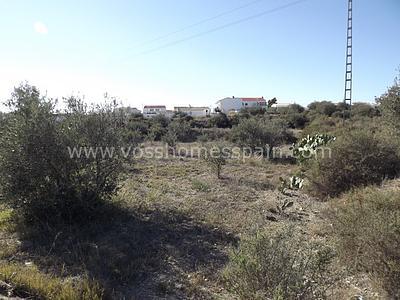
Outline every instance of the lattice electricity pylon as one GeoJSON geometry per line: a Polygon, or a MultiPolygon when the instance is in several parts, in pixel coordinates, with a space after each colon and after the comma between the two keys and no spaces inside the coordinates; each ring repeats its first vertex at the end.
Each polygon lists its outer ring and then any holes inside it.
{"type": "Polygon", "coordinates": [[[352,43],[353,31],[352,33],[353,25],[352,27],[353,16],[352,11],[353,13],[353,5],[352,7],[353,0],[349,0],[348,5],[348,10],[347,33],[347,39],[346,62],[345,83],[344,102],[345,104],[349,104],[350,105],[350,109],[351,111],[352,99],[352,81],[353,77],[352,72],[352,43]]]}

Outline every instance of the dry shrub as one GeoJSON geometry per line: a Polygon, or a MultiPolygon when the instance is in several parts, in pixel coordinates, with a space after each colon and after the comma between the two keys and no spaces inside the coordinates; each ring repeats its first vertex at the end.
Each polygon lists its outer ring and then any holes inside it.
{"type": "Polygon", "coordinates": [[[324,197],[329,196],[336,196],[355,187],[364,186],[371,184],[379,184],[386,178],[393,178],[397,176],[400,169],[400,158],[398,152],[398,148],[395,142],[380,134],[376,134],[366,129],[350,131],[342,133],[335,142],[331,144],[331,155],[328,155],[330,151],[325,151],[325,155],[313,165],[310,178],[313,190],[319,195],[324,197]]]}
{"type": "Polygon", "coordinates": [[[336,237],[339,250],[340,256],[346,265],[351,267],[355,270],[359,270],[373,274],[389,294],[391,299],[400,299],[400,193],[395,190],[381,190],[369,187],[348,194],[338,201],[332,203],[332,209],[328,215],[333,227],[333,232],[336,237]]]}
{"type": "Polygon", "coordinates": [[[286,226],[273,231],[262,233],[241,242],[240,247],[230,254],[230,260],[223,274],[224,279],[229,290],[236,293],[242,299],[313,299],[324,297],[325,291],[325,280],[330,262],[334,255],[330,248],[316,242],[311,242],[306,239],[291,226],[286,226]]]}

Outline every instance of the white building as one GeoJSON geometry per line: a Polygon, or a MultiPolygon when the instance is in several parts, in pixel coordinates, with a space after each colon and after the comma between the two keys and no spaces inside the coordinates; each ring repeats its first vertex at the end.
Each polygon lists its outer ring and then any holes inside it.
{"type": "Polygon", "coordinates": [[[280,112],[284,111],[291,105],[296,104],[293,102],[291,103],[287,102],[285,103],[279,103],[273,104],[269,110],[271,112],[280,112]]]}
{"type": "Polygon", "coordinates": [[[209,116],[211,111],[209,107],[195,107],[189,106],[187,107],[174,107],[174,111],[177,113],[179,112],[184,113],[190,116],[195,117],[202,117],[209,116]]]}
{"type": "Polygon", "coordinates": [[[237,112],[245,108],[266,108],[267,104],[266,100],[263,97],[259,98],[239,98],[233,97],[231,98],[225,98],[220,100],[216,102],[217,108],[222,112],[228,114],[226,113],[233,112],[237,112]]]}
{"type": "Polygon", "coordinates": [[[280,108],[287,108],[291,105],[296,104],[293,102],[291,103],[279,103],[273,104],[271,108],[279,109],[280,108]]]}
{"type": "Polygon", "coordinates": [[[167,115],[166,105],[145,105],[143,109],[143,115],[145,118],[149,118],[153,117],[157,115],[167,115]]]}

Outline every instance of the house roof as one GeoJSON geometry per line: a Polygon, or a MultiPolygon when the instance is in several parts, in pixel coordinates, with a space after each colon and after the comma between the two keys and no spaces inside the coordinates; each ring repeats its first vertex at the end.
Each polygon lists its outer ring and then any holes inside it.
{"type": "Polygon", "coordinates": [[[164,105],[145,105],[144,108],[166,108],[166,106],[164,105]]]}

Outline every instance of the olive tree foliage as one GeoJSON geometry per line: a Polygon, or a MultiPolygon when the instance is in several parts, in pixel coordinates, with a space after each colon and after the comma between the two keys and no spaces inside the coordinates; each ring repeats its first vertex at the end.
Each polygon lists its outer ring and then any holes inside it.
{"type": "Polygon", "coordinates": [[[333,103],[329,101],[322,101],[318,102],[313,102],[308,105],[308,110],[309,114],[314,115],[314,114],[321,115],[330,116],[337,111],[339,111],[339,108],[333,103]]]}
{"type": "Polygon", "coordinates": [[[33,86],[26,84],[16,87],[10,100],[5,103],[11,111],[1,131],[0,140],[0,183],[2,200],[18,211],[25,221],[39,223],[64,222],[69,223],[89,220],[96,215],[98,210],[117,188],[118,178],[122,170],[124,157],[113,152],[123,145],[122,132],[123,122],[115,112],[115,102],[90,108],[77,98],[66,99],[67,109],[62,115],[55,112],[55,101],[40,95],[39,90],[33,86]]]}
{"type": "Polygon", "coordinates": [[[397,76],[393,85],[389,88],[385,94],[376,99],[383,117],[388,124],[396,133],[400,133],[400,78],[397,76]]]}
{"type": "Polygon", "coordinates": [[[261,150],[266,155],[272,155],[273,151],[273,148],[284,142],[288,137],[287,129],[285,124],[278,120],[251,118],[249,119],[242,119],[238,125],[233,127],[231,137],[232,141],[243,148],[249,148],[253,151],[261,150]]]}

